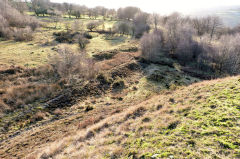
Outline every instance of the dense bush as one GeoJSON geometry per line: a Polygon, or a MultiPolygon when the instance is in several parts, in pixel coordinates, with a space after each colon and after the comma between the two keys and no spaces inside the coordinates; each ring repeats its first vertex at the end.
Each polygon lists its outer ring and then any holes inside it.
{"type": "Polygon", "coordinates": [[[34,18],[27,15],[24,15],[10,5],[6,2],[6,3],[1,0],[0,1],[0,22],[1,20],[0,27],[0,37],[2,37],[6,39],[10,39],[13,38],[18,41],[22,41],[31,40],[32,34],[32,33],[38,26],[39,25],[37,20],[34,18]]]}
{"type": "Polygon", "coordinates": [[[64,31],[60,32],[55,32],[52,34],[56,36],[56,41],[60,42],[61,43],[74,43],[74,38],[75,34],[74,34],[69,31],[64,31]]]}
{"type": "Polygon", "coordinates": [[[94,37],[92,35],[87,32],[85,32],[84,31],[83,36],[88,39],[92,39],[94,37]]]}
{"type": "Polygon", "coordinates": [[[70,44],[74,43],[78,43],[79,46],[81,50],[84,50],[86,46],[90,41],[87,39],[90,38],[91,40],[92,36],[91,35],[85,32],[86,33],[81,33],[77,32],[73,33],[69,31],[64,31],[60,32],[56,32],[52,34],[55,35],[56,39],[55,40],[61,43],[70,43],[70,44]]]}
{"type": "Polygon", "coordinates": [[[33,32],[30,27],[25,27],[27,28],[22,28],[14,29],[14,37],[15,41],[31,41],[33,38],[33,32]]]}
{"type": "Polygon", "coordinates": [[[118,33],[122,35],[130,35],[132,32],[132,27],[131,23],[122,21],[123,22],[119,22],[115,23],[113,29],[114,27],[114,32],[118,33]]]}
{"type": "Polygon", "coordinates": [[[89,42],[89,40],[88,39],[83,36],[85,35],[78,34],[80,35],[76,35],[75,38],[81,50],[83,50],[87,47],[86,46],[89,42]]]}

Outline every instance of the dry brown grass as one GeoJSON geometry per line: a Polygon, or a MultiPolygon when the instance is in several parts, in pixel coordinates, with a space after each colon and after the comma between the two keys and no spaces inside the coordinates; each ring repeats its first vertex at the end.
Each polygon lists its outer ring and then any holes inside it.
{"type": "Polygon", "coordinates": [[[101,116],[96,116],[94,117],[90,117],[90,118],[85,120],[79,123],[81,124],[78,125],[78,129],[83,129],[88,127],[89,126],[94,124],[98,122],[102,119],[101,116]]]}
{"type": "Polygon", "coordinates": [[[121,53],[116,54],[113,58],[109,60],[105,60],[97,63],[96,64],[100,69],[102,71],[109,70],[117,66],[121,66],[119,65],[127,63],[133,60],[135,56],[136,57],[140,55],[140,53],[138,52],[131,53],[123,52],[121,53]]]}
{"type": "Polygon", "coordinates": [[[47,84],[26,84],[24,85],[18,86],[14,86],[7,88],[5,93],[2,98],[2,99],[6,104],[11,105],[12,108],[16,108],[21,106],[25,104],[29,104],[41,98],[47,98],[51,97],[54,93],[55,92],[61,88],[58,85],[54,84],[51,85],[47,84]]]}
{"type": "Polygon", "coordinates": [[[55,74],[53,70],[50,66],[46,65],[47,66],[43,66],[38,69],[27,69],[19,67],[3,68],[1,68],[0,73],[0,103],[1,111],[3,112],[23,107],[23,106],[34,102],[41,99],[41,100],[52,97],[57,92],[61,89],[61,88],[58,83],[54,82],[55,80],[55,74]]]}

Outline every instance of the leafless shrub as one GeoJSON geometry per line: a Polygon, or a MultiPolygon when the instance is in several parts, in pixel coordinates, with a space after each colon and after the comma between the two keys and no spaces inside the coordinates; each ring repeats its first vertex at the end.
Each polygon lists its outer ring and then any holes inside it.
{"type": "Polygon", "coordinates": [[[9,25],[6,19],[1,15],[0,16],[0,22],[1,20],[0,27],[0,37],[5,37],[3,38],[10,39],[12,36],[12,32],[9,28],[9,25]]]}
{"type": "Polygon", "coordinates": [[[27,10],[27,4],[26,3],[21,1],[22,0],[16,0],[12,2],[12,6],[17,9],[20,13],[22,13],[27,10]]]}
{"type": "Polygon", "coordinates": [[[72,31],[76,32],[81,31],[82,32],[84,30],[84,26],[82,21],[76,20],[75,20],[71,27],[72,31]]]}
{"type": "Polygon", "coordinates": [[[34,114],[30,121],[33,122],[35,122],[43,120],[45,117],[46,119],[46,114],[42,112],[36,112],[38,113],[34,114]]]}
{"type": "Polygon", "coordinates": [[[17,41],[31,41],[33,38],[33,32],[30,27],[25,27],[27,28],[15,28],[14,31],[14,39],[17,41]]]}
{"type": "Polygon", "coordinates": [[[39,23],[36,19],[31,17],[30,19],[29,17],[29,27],[33,30],[31,31],[35,31],[39,26],[39,23]]]}
{"type": "Polygon", "coordinates": [[[91,117],[83,121],[78,125],[78,129],[83,129],[100,121],[101,120],[101,116],[93,116],[95,117],[91,117]]]}
{"type": "Polygon", "coordinates": [[[188,40],[192,39],[192,36],[194,32],[193,28],[187,23],[184,22],[184,20],[179,14],[175,13],[176,14],[172,14],[168,19],[165,26],[166,30],[165,34],[166,40],[166,44],[168,48],[171,53],[175,53],[178,46],[178,44],[182,39],[180,38],[184,38],[188,40]],[[183,36],[187,36],[188,37],[183,37],[183,36]]]}
{"type": "Polygon", "coordinates": [[[63,111],[60,109],[58,108],[54,110],[53,113],[54,115],[59,116],[63,114],[63,111]]]}
{"type": "Polygon", "coordinates": [[[96,74],[96,70],[94,66],[94,61],[90,58],[87,56],[86,52],[82,51],[78,53],[74,52],[73,50],[66,46],[62,46],[58,51],[58,55],[55,56],[51,58],[51,62],[52,66],[56,69],[61,78],[65,79],[69,82],[68,83],[72,84],[77,81],[75,80],[77,79],[90,79],[94,78],[95,74],[96,74]]]}
{"type": "Polygon", "coordinates": [[[4,112],[5,111],[11,110],[10,106],[7,105],[7,104],[0,100],[0,114],[4,112]]]}
{"type": "Polygon", "coordinates": [[[67,32],[69,32],[71,27],[70,24],[71,23],[65,22],[64,21],[65,30],[66,28],[67,32]]]}
{"type": "Polygon", "coordinates": [[[89,40],[82,35],[80,34],[75,37],[75,38],[81,50],[83,50],[87,47],[86,46],[89,42],[89,40]]]}

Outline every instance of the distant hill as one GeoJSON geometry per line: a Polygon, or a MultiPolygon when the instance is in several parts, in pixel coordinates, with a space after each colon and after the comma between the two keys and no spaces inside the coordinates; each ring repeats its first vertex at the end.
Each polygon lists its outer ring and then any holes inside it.
{"type": "Polygon", "coordinates": [[[240,6],[235,6],[231,7],[227,7],[217,8],[205,10],[198,11],[194,13],[193,13],[190,15],[202,17],[203,16],[212,15],[216,15],[220,17],[225,25],[230,27],[234,27],[240,24],[240,6]]]}

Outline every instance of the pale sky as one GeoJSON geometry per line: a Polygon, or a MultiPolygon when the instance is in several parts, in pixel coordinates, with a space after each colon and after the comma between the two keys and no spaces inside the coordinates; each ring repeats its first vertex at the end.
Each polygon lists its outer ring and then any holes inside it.
{"type": "Polygon", "coordinates": [[[183,13],[189,13],[204,9],[208,9],[218,7],[225,7],[237,5],[240,5],[240,0],[50,0],[53,2],[58,2],[60,3],[65,2],[78,4],[83,5],[85,5],[89,7],[102,6],[109,8],[114,8],[116,9],[121,7],[132,6],[136,6],[149,13],[155,12],[159,13],[166,14],[176,11],[183,13]]]}

